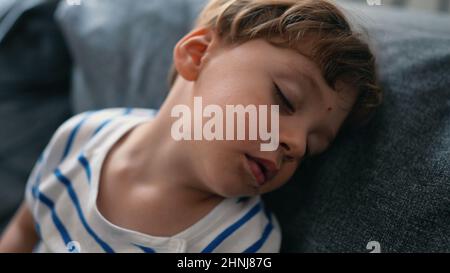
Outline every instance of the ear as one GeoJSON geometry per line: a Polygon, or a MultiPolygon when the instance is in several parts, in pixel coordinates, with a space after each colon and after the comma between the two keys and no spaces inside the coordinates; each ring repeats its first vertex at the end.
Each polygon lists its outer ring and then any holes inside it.
{"type": "Polygon", "coordinates": [[[204,65],[205,57],[211,45],[213,40],[213,36],[210,30],[206,28],[203,28],[194,30],[182,38],[175,46],[173,55],[174,57],[174,64],[180,76],[189,81],[195,81],[198,77],[202,67],[204,65]]]}

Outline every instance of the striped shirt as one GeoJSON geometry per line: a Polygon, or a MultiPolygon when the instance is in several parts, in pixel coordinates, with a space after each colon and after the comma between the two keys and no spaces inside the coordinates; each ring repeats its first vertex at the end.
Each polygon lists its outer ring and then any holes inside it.
{"type": "Polygon", "coordinates": [[[113,108],[99,111],[87,112],[74,116],[58,128],[34,167],[28,180],[25,194],[27,204],[34,217],[36,230],[41,240],[34,252],[150,252],[278,252],[281,244],[281,232],[276,218],[264,205],[260,196],[224,199],[205,216],[191,226],[176,235],[168,237],[154,236],[123,228],[110,222],[99,212],[96,203],[101,166],[109,150],[125,133],[141,123],[151,120],[156,115],[156,110],[146,109],[113,108]]]}

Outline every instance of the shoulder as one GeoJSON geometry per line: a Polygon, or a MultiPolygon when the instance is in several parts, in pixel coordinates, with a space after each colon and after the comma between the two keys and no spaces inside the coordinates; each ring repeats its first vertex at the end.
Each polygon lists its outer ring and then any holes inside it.
{"type": "Polygon", "coordinates": [[[80,154],[89,143],[97,142],[100,143],[110,135],[108,131],[115,131],[115,129],[128,123],[129,120],[142,117],[152,117],[156,114],[156,110],[151,109],[131,108],[111,108],[95,111],[83,112],[72,117],[59,126],[52,137],[37,161],[29,177],[27,183],[29,186],[37,184],[48,176],[52,176],[55,169],[67,163],[79,160],[80,154]]]}
{"type": "Polygon", "coordinates": [[[140,117],[146,116],[150,117],[154,115],[155,111],[151,109],[129,108],[111,108],[102,110],[84,112],[76,115],[64,122],[55,132],[45,150],[43,156],[61,161],[62,161],[72,153],[77,151],[85,143],[97,134],[106,128],[112,123],[119,121],[126,122],[127,118],[140,117]]]}

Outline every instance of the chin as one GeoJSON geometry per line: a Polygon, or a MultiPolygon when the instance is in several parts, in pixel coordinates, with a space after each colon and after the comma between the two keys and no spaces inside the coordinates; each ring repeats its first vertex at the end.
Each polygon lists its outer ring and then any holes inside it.
{"type": "Polygon", "coordinates": [[[234,154],[228,153],[218,157],[208,159],[205,165],[204,172],[204,179],[206,179],[204,182],[213,193],[226,198],[232,198],[246,196],[253,196],[259,194],[259,189],[254,184],[253,178],[250,175],[245,168],[246,160],[244,153],[234,154]],[[215,163],[219,161],[219,164],[215,163]]]}
{"type": "Polygon", "coordinates": [[[212,181],[213,185],[210,184],[211,188],[215,194],[219,195],[226,198],[233,198],[245,196],[254,196],[259,194],[259,189],[251,186],[251,182],[241,176],[241,177],[235,175],[231,176],[224,176],[222,178],[212,181]]]}

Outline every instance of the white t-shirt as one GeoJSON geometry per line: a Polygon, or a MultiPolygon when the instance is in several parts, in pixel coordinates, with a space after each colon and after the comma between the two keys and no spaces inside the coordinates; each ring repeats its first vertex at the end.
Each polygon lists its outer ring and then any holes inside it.
{"type": "Polygon", "coordinates": [[[26,190],[26,201],[34,217],[36,229],[41,239],[34,252],[213,252],[278,252],[281,244],[281,234],[279,225],[274,215],[265,208],[260,196],[241,198],[233,198],[225,199],[199,221],[183,231],[171,237],[152,236],[117,226],[102,216],[96,205],[100,172],[102,164],[108,152],[115,142],[128,131],[139,124],[151,120],[155,115],[157,110],[147,109],[114,108],[98,111],[86,112],[72,117],[59,128],[38,160],[28,180],[26,190]]]}

